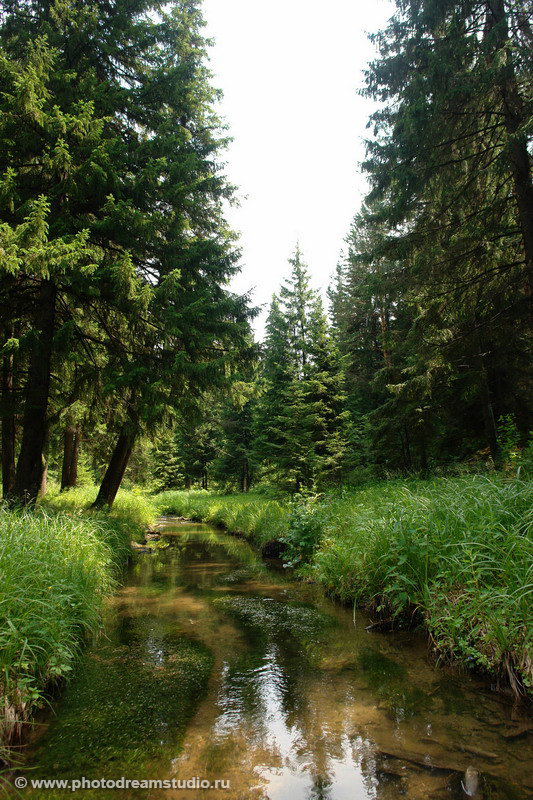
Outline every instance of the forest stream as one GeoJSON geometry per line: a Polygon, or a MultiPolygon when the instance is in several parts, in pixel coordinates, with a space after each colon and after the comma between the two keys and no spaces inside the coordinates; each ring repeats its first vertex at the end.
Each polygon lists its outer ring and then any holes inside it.
{"type": "Polygon", "coordinates": [[[87,651],[59,701],[41,720],[39,736],[28,746],[22,774],[35,778],[109,778],[226,781],[231,788],[124,789],[71,791],[26,789],[21,795],[35,797],[189,798],[224,797],[233,800],[419,800],[458,800],[470,796],[485,800],[519,800],[533,796],[532,728],[526,712],[478,678],[430,662],[427,641],[420,633],[367,631],[368,618],[325,597],[317,586],[294,581],[276,564],[265,564],[244,541],[204,525],[161,519],[162,538],[150,553],[136,553],[124,583],[107,607],[105,636],[87,651]],[[473,782],[465,784],[465,772],[469,767],[473,782]]]}

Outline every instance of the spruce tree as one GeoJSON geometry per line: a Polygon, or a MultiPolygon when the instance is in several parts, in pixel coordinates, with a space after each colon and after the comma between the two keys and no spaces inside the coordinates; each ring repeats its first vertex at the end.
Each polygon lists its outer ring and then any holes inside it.
{"type": "Polygon", "coordinates": [[[268,319],[262,375],[263,387],[258,404],[256,451],[267,478],[277,484],[296,492],[319,487],[340,478],[345,467],[347,417],[338,356],[319,297],[310,287],[307,270],[298,247],[290,260],[291,274],[280,290],[281,301],[274,295],[268,319]]]}
{"type": "MultiPolygon", "coordinates": [[[[396,265],[386,283],[393,300],[392,312],[375,322],[388,331],[389,365],[376,372],[365,393],[371,400],[371,418],[382,459],[425,470],[430,456],[442,461],[486,445],[496,466],[500,459],[497,425],[498,416],[512,413],[524,434],[530,427],[526,373],[531,283],[532,184],[526,132],[532,110],[528,84],[531,66],[530,30],[524,2],[441,3],[430,0],[414,3],[397,1],[397,12],[386,30],[374,37],[381,54],[368,70],[365,93],[382,104],[371,120],[375,137],[368,142],[367,170],[372,188],[364,214],[370,247],[363,244],[358,260],[364,274],[350,267],[351,276],[360,287],[384,264],[396,265]],[[401,458],[394,458],[394,441],[399,442],[401,458]]],[[[380,296],[372,291],[372,303],[380,296]]]]}

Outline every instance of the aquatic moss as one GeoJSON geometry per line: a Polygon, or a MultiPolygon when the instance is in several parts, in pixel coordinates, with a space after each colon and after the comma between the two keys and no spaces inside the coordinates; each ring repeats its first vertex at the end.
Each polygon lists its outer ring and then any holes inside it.
{"type": "MultiPolygon", "coordinates": [[[[109,643],[88,654],[83,669],[64,694],[57,719],[40,741],[33,758],[32,777],[61,778],[116,778],[126,775],[132,779],[145,779],[151,758],[160,760],[166,751],[169,761],[177,754],[187,723],[205,692],[212,665],[212,654],[206,646],[190,638],[161,631],[142,632],[138,627],[149,624],[145,618],[135,622],[132,630],[119,632],[118,638],[128,640],[109,643]]],[[[91,798],[112,796],[112,792],[91,792],[91,798]]],[[[70,795],[60,792],[46,795],[52,798],[70,795]]]]}
{"type": "Polygon", "coordinates": [[[366,647],[358,654],[358,666],[363,673],[368,684],[374,693],[397,721],[414,716],[431,707],[432,703],[430,696],[418,687],[411,685],[406,668],[377,649],[366,647]]]}

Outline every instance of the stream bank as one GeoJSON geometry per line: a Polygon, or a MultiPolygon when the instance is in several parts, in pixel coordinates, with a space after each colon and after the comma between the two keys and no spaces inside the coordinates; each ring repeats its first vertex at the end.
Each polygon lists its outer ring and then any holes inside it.
{"type": "MultiPolygon", "coordinates": [[[[366,631],[368,619],[326,598],[319,587],[288,580],[284,572],[263,563],[245,542],[205,525],[164,520],[163,536],[150,553],[137,553],[123,586],[107,605],[106,638],[87,651],[76,675],[46,721],[46,727],[27,755],[24,774],[34,779],[118,778],[167,780],[224,779],[232,786],[222,794],[234,800],[388,800],[394,798],[464,800],[461,782],[468,767],[480,772],[479,798],[494,800],[525,800],[533,790],[528,768],[533,753],[526,714],[490,692],[484,682],[428,663],[424,638],[414,632],[376,633],[366,631]]],[[[93,798],[191,798],[191,789],[151,789],[89,790],[81,795],[93,798]]],[[[72,797],[72,790],[46,790],[47,799],[72,797]]],[[[214,796],[214,792],[198,790],[194,797],[214,796]]],[[[27,790],[24,795],[39,797],[39,790],[27,790]]]]}

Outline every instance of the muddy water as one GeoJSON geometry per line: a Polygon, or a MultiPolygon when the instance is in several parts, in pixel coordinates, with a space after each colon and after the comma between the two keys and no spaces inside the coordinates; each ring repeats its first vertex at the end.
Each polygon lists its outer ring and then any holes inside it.
{"type": "Polygon", "coordinates": [[[366,631],[367,619],[324,598],[318,588],[288,580],[283,571],[263,564],[246,543],[202,525],[183,524],[169,519],[163,522],[164,537],[153,553],[138,554],[124,586],[109,606],[105,638],[89,652],[27,757],[28,778],[178,780],[197,786],[198,780],[229,782],[230,789],[89,789],[85,791],[25,790],[24,795],[43,797],[184,798],[225,797],[231,800],[335,800],[458,799],[467,797],[461,782],[468,766],[480,772],[477,800],[517,800],[533,796],[531,722],[510,702],[491,692],[487,685],[453,671],[437,668],[428,663],[426,642],[416,634],[381,634],[366,631]]]}

